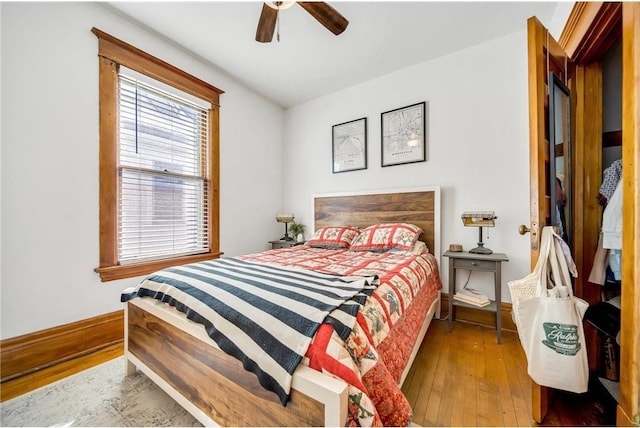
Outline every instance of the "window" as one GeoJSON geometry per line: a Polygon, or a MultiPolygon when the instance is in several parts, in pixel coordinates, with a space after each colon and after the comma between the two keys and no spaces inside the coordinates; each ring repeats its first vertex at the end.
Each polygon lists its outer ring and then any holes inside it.
{"type": "Polygon", "coordinates": [[[119,79],[119,143],[118,182],[119,193],[117,258],[123,264],[145,260],[208,252],[207,205],[207,190],[206,181],[208,166],[207,162],[208,110],[141,82],[131,77],[121,67],[119,79]]]}
{"type": "Polygon", "coordinates": [[[94,28],[93,32],[99,39],[100,83],[100,267],[95,269],[104,281],[146,274],[163,267],[219,257],[218,205],[219,97],[222,91],[172,66],[94,28]]]}

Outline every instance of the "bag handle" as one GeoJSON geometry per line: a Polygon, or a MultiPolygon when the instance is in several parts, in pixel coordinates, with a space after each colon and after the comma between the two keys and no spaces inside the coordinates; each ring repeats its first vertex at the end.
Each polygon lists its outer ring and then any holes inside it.
{"type": "Polygon", "coordinates": [[[537,263],[532,273],[538,274],[538,276],[542,275],[544,270],[546,272],[546,266],[548,262],[551,245],[553,238],[551,234],[552,232],[548,226],[544,226],[542,230],[541,236],[540,249],[537,263]]]}
{"type": "Polygon", "coordinates": [[[547,278],[551,247],[553,246],[552,227],[546,226],[542,228],[540,250],[537,262],[532,273],[538,280],[538,291],[537,295],[542,296],[547,296],[547,278]]]}
{"type": "Polygon", "coordinates": [[[553,278],[554,287],[551,289],[549,291],[550,296],[557,297],[563,297],[559,293],[561,292],[559,287],[563,285],[562,280],[560,276],[560,268],[559,268],[557,255],[555,243],[555,239],[552,234],[552,241],[550,249],[550,261],[551,269],[550,267],[551,274],[553,278]]]}
{"type": "Polygon", "coordinates": [[[572,286],[565,257],[561,249],[559,239],[562,239],[556,234],[552,232],[552,242],[550,250],[550,255],[551,271],[555,285],[555,286],[550,292],[554,297],[573,297],[573,293],[572,286]],[[561,293],[561,290],[566,290],[566,296],[565,293],[561,293]]]}
{"type": "Polygon", "coordinates": [[[551,244],[553,239],[552,234],[552,230],[549,226],[545,226],[542,230],[541,237],[540,250],[539,254],[538,261],[533,271],[541,271],[548,262],[551,244]]]}
{"type": "Polygon", "coordinates": [[[562,248],[562,238],[554,232],[554,241],[556,254],[562,277],[563,283],[567,288],[568,294],[569,296],[573,296],[573,292],[571,279],[567,262],[564,252],[562,248]]]}

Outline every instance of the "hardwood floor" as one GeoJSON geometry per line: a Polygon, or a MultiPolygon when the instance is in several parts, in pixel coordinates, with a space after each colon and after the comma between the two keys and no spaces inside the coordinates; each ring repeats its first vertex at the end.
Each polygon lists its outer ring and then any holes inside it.
{"type": "MultiPolygon", "coordinates": [[[[533,426],[537,425],[531,418],[531,381],[527,374],[526,359],[515,332],[503,331],[501,345],[497,345],[495,329],[456,321],[450,334],[445,321],[436,320],[429,329],[414,363],[404,383],[403,390],[414,411],[414,423],[423,426],[533,426]]],[[[615,423],[615,406],[596,393],[577,394],[558,392],[553,399],[550,410],[542,426],[594,426],[611,425],[615,423]]]]}
{"type": "MultiPolygon", "coordinates": [[[[449,334],[446,321],[434,320],[427,333],[413,365],[404,383],[403,390],[414,410],[414,423],[423,426],[537,426],[531,418],[531,381],[526,372],[526,359],[515,332],[503,330],[501,346],[497,344],[495,329],[457,321],[449,334]]],[[[541,426],[594,426],[615,425],[615,403],[595,385],[588,394],[557,393],[552,400],[549,413],[541,426]]],[[[101,351],[94,354],[40,371],[29,376],[3,384],[1,397],[3,401],[123,354],[122,344],[101,351]]]]}

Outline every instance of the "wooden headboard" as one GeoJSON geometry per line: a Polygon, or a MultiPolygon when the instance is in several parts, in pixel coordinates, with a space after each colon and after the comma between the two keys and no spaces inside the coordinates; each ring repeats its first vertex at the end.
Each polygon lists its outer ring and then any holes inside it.
{"type": "Polygon", "coordinates": [[[424,232],[419,239],[426,243],[430,251],[439,257],[440,253],[440,187],[430,187],[426,188],[388,191],[329,194],[325,195],[318,195],[314,197],[314,230],[327,226],[348,225],[364,227],[379,223],[403,222],[412,223],[420,227],[424,232]]]}

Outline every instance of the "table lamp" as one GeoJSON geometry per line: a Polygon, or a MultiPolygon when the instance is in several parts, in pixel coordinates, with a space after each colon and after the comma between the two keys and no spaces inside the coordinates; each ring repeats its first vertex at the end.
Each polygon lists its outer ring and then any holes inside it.
{"type": "Polygon", "coordinates": [[[291,213],[286,213],[284,214],[277,214],[276,217],[276,221],[279,223],[284,223],[285,225],[285,233],[283,237],[279,240],[286,241],[291,241],[294,239],[288,235],[288,225],[289,223],[293,223],[294,219],[294,215],[291,213]]]}
{"type": "Polygon", "coordinates": [[[495,223],[494,220],[498,218],[493,211],[471,211],[469,212],[463,212],[461,216],[464,226],[471,227],[479,227],[479,240],[477,247],[469,250],[470,253],[481,254],[492,254],[492,250],[485,247],[482,239],[482,227],[495,227],[495,223]]]}

